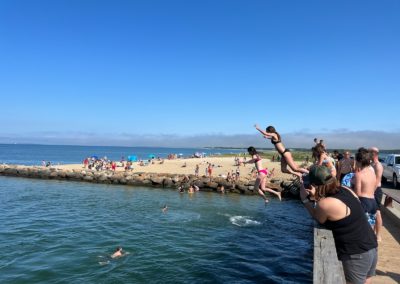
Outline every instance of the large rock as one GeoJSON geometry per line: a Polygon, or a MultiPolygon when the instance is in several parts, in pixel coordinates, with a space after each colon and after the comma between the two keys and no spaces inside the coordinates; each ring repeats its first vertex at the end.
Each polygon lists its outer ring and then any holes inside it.
{"type": "Polygon", "coordinates": [[[58,172],[54,171],[52,171],[49,176],[49,178],[53,179],[57,179],[58,177],[58,172]]]}
{"type": "Polygon", "coordinates": [[[82,178],[84,179],[82,180],[89,182],[91,182],[95,179],[91,176],[86,176],[82,178]]]}
{"type": "Polygon", "coordinates": [[[213,182],[208,182],[206,185],[206,187],[214,189],[217,189],[218,187],[218,183],[211,181],[213,182]]]}
{"type": "Polygon", "coordinates": [[[119,178],[119,183],[121,184],[125,184],[123,185],[127,184],[127,180],[125,178],[121,178],[120,180],[119,178]]]}
{"type": "Polygon", "coordinates": [[[171,178],[169,177],[167,177],[163,179],[163,187],[172,187],[174,183],[173,182],[171,178]]]}
{"type": "Polygon", "coordinates": [[[16,176],[18,174],[18,170],[15,168],[5,168],[3,172],[3,173],[7,175],[16,176]]]}
{"type": "Polygon", "coordinates": [[[150,179],[154,186],[155,185],[162,185],[164,180],[164,178],[160,177],[153,176],[153,177],[150,178],[150,179]]]}

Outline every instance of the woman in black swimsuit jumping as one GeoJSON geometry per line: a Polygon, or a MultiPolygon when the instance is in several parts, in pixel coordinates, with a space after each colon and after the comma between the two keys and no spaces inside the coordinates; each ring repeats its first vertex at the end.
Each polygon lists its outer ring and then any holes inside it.
{"type": "Polygon", "coordinates": [[[289,149],[286,149],[282,142],[279,134],[273,126],[268,126],[265,131],[261,130],[256,123],[255,127],[262,135],[263,133],[264,138],[270,139],[275,148],[281,156],[281,171],[284,173],[294,174],[295,175],[302,179],[302,174],[310,172],[307,169],[301,168],[294,162],[292,155],[289,149]]]}

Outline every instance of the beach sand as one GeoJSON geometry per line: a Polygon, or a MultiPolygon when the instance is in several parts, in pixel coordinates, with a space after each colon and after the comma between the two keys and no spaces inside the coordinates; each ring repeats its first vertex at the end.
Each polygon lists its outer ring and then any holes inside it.
{"type": "MultiPolygon", "coordinates": [[[[145,166],[140,166],[139,163],[134,162],[132,172],[156,173],[179,174],[194,174],[197,163],[199,166],[199,175],[202,176],[206,175],[206,169],[209,163],[214,164],[213,173],[213,177],[226,176],[229,171],[236,172],[237,167],[235,164],[234,157],[207,157],[205,158],[186,158],[169,160],[165,159],[163,164],[160,164],[160,161],[154,160],[154,164],[149,164],[145,166]],[[186,167],[182,166],[186,163],[186,167]]],[[[280,162],[273,162],[267,159],[263,159],[263,167],[269,170],[275,169],[273,178],[287,180],[295,178],[289,174],[282,173],[280,169],[280,162]]],[[[246,164],[239,167],[241,177],[250,177],[251,170],[254,168],[254,164],[246,164]]],[[[83,170],[83,164],[68,164],[66,165],[59,165],[53,167],[66,170],[83,170]]],[[[117,167],[116,171],[124,171],[124,167],[117,167]]]]}

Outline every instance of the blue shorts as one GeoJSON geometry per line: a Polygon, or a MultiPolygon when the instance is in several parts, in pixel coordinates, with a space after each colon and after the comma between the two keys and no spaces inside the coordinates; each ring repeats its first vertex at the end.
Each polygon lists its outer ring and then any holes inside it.
{"type": "Polygon", "coordinates": [[[369,224],[372,226],[374,226],[376,222],[376,213],[366,213],[368,212],[365,213],[369,224]]]}
{"type": "Polygon", "coordinates": [[[343,178],[341,182],[341,185],[351,188],[352,188],[352,184],[351,181],[354,175],[354,173],[349,173],[347,174],[343,177],[343,178]]]}

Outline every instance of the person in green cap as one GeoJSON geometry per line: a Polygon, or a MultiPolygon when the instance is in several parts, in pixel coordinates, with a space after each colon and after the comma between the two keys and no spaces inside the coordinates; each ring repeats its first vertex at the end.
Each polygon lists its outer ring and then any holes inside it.
{"type": "Polygon", "coordinates": [[[332,230],[338,258],[342,263],[346,281],[349,283],[370,283],[372,276],[374,276],[377,262],[377,240],[375,234],[368,222],[360,202],[356,194],[349,188],[338,186],[336,178],[332,176],[331,172],[327,167],[320,165],[315,165],[310,168],[308,178],[308,182],[303,181],[300,191],[300,197],[305,207],[311,216],[328,229],[332,230]]]}

